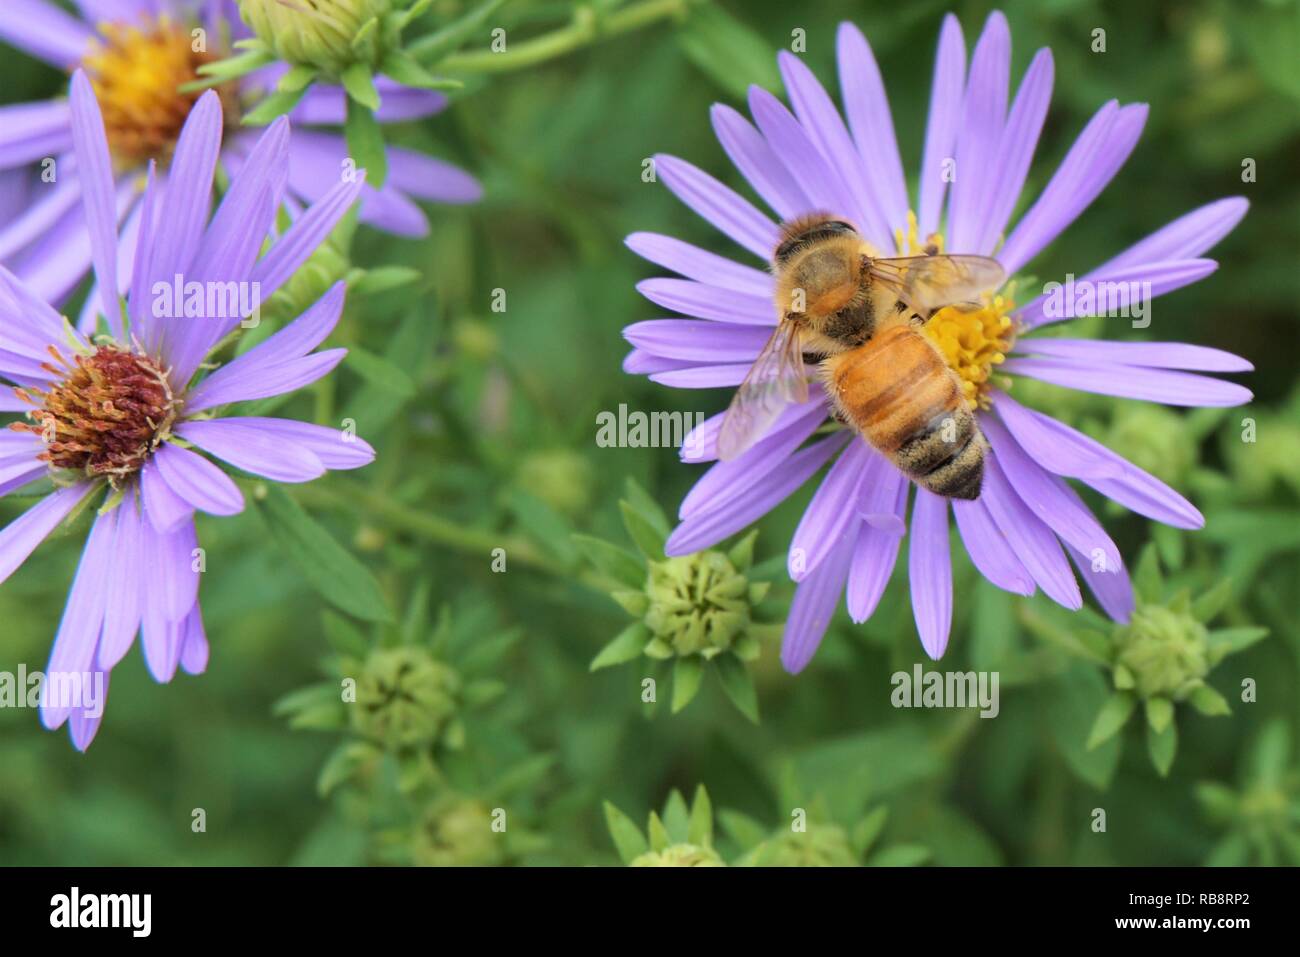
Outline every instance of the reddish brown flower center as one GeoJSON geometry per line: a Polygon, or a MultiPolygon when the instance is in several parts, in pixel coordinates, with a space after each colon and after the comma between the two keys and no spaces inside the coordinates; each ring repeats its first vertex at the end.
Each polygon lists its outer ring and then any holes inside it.
{"type": "Polygon", "coordinates": [[[92,353],[76,354],[71,364],[53,345],[49,350],[56,363],[45,363],[43,367],[63,380],[45,392],[31,388],[15,390],[18,396],[36,407],[26,415],[30,421],[11,424],[12,429],[34,433],[44,441],[45,450],[39,457],[54,469],[75,471],[90,477],[105,476],[115,485],[138,470],[168,432],[175,418],[177,404],[164,370],[146,356],[114,346],[100,346],[92,353]]]}

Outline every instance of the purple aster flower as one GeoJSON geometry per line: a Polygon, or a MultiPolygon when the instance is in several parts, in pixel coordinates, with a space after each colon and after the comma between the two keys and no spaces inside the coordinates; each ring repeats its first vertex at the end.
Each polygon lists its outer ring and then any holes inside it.
{"type": "MultiPolygon", "coordinates": [[[[308,482],[330,469],[355,469],[373,460],[373,449],[347,432],[285,419],[225,416],[229,404],[274,396],[306,386],[335,368],[346,350],[314,351],[339,321],[344,285],[338,284],[299,318],[225,365],[209,372],[213,349],[242,324],[242,311],[196,314],[187,305],[163,296],[178,276],[207,290],[249,289],[269,297],[301,266],[359,197],[363,179],[338,183],[260,254],[285,196],[291,158],[289,122],[279,118],[255,143],[209,222],[213,182],[224,125],[220,97],[212,91],[200,97],[180,133],[166,187],[150,168],[134,244],[120,243],[115,226],[115,187],[104,123],[89,79],[79,70],[72,79],[69,114],[94,267],[102,291],[118,276],[129,289],[124,305],[111,291],[102,295],[104,336],[77,332],[28,285],[0,266],[0,375],[16,386],[0,396],[0,410],[27,414],[0,435],[0,495],[48,477],[55,489],[0,531],[0,581],[4,581],[63,520],[101,499],[52,650],[47,675],[108,675],[140,633],[148,671],[160,682],[170,681],[179,667],[192,674],[203,672],[209,655],[199,607],[194,512],[233,515],[245,506],[240,489],[203,451],[247,473],[285,482],[308,482]]],[[[45,696],[41,720],[52,730],[69,721],[73,743],[84,751],[97,731],[103,707],[45,696]]]]}
{"type": "MultiPolygon", "coordinates": [[[[0,38],[61,69],[84,69],[95,90],[105,118],[115,182],[114,215],[122,227],[123,248],[131,249],[138,234],[145,166],[153,160],[167,176],[178,135],[198,95],[177,88],[198,79],[197,68],[222,56],[231,41],[249,36],[232,0],[77,0],[78,17],[44,0],[8,0],[0,6],[0,38]],[[191,31],[204,29],[202,45],[191,31]]],[[[83,187],[82,174],[69,155],[73,144],[69,102],[59,99],[0,107],[0,170],[23,168],[54,158],[57,177],[23,215],[9,220],[0,231],[0,261],[19,274],[46,300],[60,303],[90,267],[90,250],[78,203],[83,187]]],[[[459,204],[478,200],[482,189],[473,177],[450,164],[415,151],[388,146],[389,176],[382,189],[364,188],[359,218],[364,222],[400,235],[424,236],[430,225],[415,199],[459,204]]],[[[318,200],[335,185],[349,153],[342,132],[296,129],[289,146],[292,163],[286,193],[292,207],[318,200]]],[[[241,109],[270,92],[287,67],[275,64],[219,88],[228,129],[221,160],[226,173],[235,174],[248,160],[261,132],[239,125],[241,109]]],[[[383,76],[375,78],[382,103],[375,117],[383,124],[432,116],[448,105],[444,94],[405,87],[383,76]]],[[[297,127],[334,127],[344,123],[347,99],[341,87],[315,84],[289,115],[297,127]]]]}
{"type": "MultiPolygon", "coordinates": [[[[844,115],[801,59],[783,51],[778,61],[794,112],[763,88],[750,88],[751,121],[725,104],[712,108],[713,129],[736,168],[781,221],[822,210],[851,221],[878,256],[913,255],[932,241],[946,252],[993,256],[1012,277],[1086,209],[1115,175],[1137,143],[1148,112],[1144,104],[1105,103],[1089,121],[1042,192],[1009,228],[1047,111],[1054,74],[1050,50],[1039,49],[1013,98],[1009,98],[1010,34],[1004,16],[991,14],[967,67],[963,36],[955,16],[946,17],[940,36],[916,207],[911,205],[885,91],[869,45],[856,26],[841,24],[837,48],[844,115]]],[[[1251,399],[1244,387],[1198,373],[1249,371],[1248,361],[1219,350],[1177,343],[1096,341],[1032,336],[1044,324],[1093,311],[1043,295],[1018,305],[1014,279],[973,307],[942,308],[922,327],[956,375],[990,445],[978,499],[950,501],[918,487],[912,497],[908,570],[915,621],[924,650],[937,660],[947,647],[953,608],[949,514],[974,565],[993,585],[1024,596],[1041,590],[1065,608],[1081,608],[1082,596],[1071,562],[1109,616],[1124,622],[1134,606],[1130,581],[1114,543],[1066,479],[1075,479],[1139,514],[1182,529],[1203,526],[1203,517],[1182,495],[1092,439],[1013,399],[1012,376],[1024,376],[1087,391],[1183,406],[1233,406],[1251,399]]],[[[755,521],[830,464],[790,543],[789,572],[798,584],[783,639],[782,662],[793,673],[807,666],[843,594],[855,623],[873,614],[892,572],[908,520],[909,481],[892,463],[846,429],[827,429],[828,399],[816,386],[808,402],[788,406],[758,441],[736,459],[716,462],[684,499],[666,551],[678,556],[711,546],[755,521]]],[[[636,232],[626,240],[634,252],[684,278],[651,278],[637,287],[651,302],[686,316],[634,323],[624,331],[633,348],[623,368],[667,385],[688,388],[732,387],[742,382],[777,321],[772,274],[663,235],[636,232]]],[[[1246,200],[1229,197],[1188,213],[1088,273],[1078,283],[1137,285],[1147,300],[1201,279],[1217,267],[1202,255],[1229,232],[1246,212],[1246,200]]],[[[713,177],[678,157],[656,156],[657,175],[679,199],[758,260],[770,263],[779,238],[778,222],[713,177]]],[[[684,461],[715,462],[722,413],[704,422],[683,446],[684,461]]]]}

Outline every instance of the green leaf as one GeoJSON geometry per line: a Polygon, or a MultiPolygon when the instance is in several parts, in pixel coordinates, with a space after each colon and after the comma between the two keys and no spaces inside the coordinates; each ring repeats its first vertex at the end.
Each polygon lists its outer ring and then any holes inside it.
{"type": "Polygon", "coordinates": [[[347,368],[358,375],[368,384],[382,390],[387,391],[404,400],[412,398],[416,394],[417,388],[415,382],[397,365],[385,358],[355,346],[349,347],[346,364],[347,368]]]}
{"type": "Polygon", "coordinates": [[[883,805],[872,810],[861,819],[854,827],[851,836],[852,846],[859,857],[866,856],[882,832],[889,815],[888,807],[883,805]]]}
{"type": "Polygon", "coordinates": [[[649,519],[629,501],[623,500],[620,504],[624,524],[630,536],[643,555],[650,561],[663,561],[666,536],[660,533],[649,519]]]}
{"type": "Polygon", "coordinates": [[[759,723],[759,710],[756,690],[752,676],[742,662],[735,654],[726,653],[716,656],[713,662],[718,678],[727,697],[739,711],[755,724],[759,723]]]}
{"type": "Polygon", "coordinates": [[[322,628],[327,642],[341,653],[363,659],[370,651],[370,644],[365,635],[351,622],[332,611],[326,609],[322,614],[322,628]]]}
{"type": "Polygon", "coordinates": [[[280,116],[288,113],[294,109],[305,94],[307,87],[297,90],[277,92],[266,97],[254,109],[243,115],[242,124],[250,126],[262,126],[268,124],[280,116]]]}
{"type": "Polygon", "coordinates": [[[1232,594],[1232,582],[1228,579],[1223,579],[1212,588],[1195,599],[1192,606],[1192,615],[1200,622],[1207,623],[1217,616],[1223,609],[1232,594]]]}
{"type": "Polygon", "coordinates": [[[755,529],[741,538],[727,553],[728,559],[735,568],[742,573],[748,571],[752,565],[755,542],[759,531],[755,529]]]}
{"type": "Polygon", "coordinates": [[[899,844],[885,848],[868,860],[868,866],[877,867],[912,867],[919,866],[931,859],[931,851],[925,846],[914,844],[899,844]]]}
{"type": "MultiPolygon", "coordinates": [[[[508,502],[511,510],[520,524],[530,536],[559,559],[564,567],[569,568],[577,561],[578,553],[574,545],[570,526],[566,519],[551,506],[539,498],[519,487],[513,487],[508,494],[508,502]]],[[[639,591],[644,585],[644,578],[638,586],[639,591]]]]}
{"type": "Polygon", "coordinates": [[[641,656],[650,637],[649,629],[642,622],[634,622],[600,650],[590,664],[589,671],[593,672],[603,668],[627,662],[641,656]]]}
{"type": "Polygon", "coordinates": [[[445,77],[436,76],[428,71],[412,58],[400,51],[394,50],[387,55],[380,67],[380,72],[406,87],[430,90],[444,91],[458,89],[464,86],[463,81],[445,77]]]}
{"type": "Polygon", "coordinates": [[[318,776],[317,783],[317,792],[322,799],[328,797],[333,790],[351,778],[361,766],[377,758],[380,754],[372,745],[362,742],[344,742],[326,760],[318,776]]]}
{"type": "Polygon", "coordinates": [[[665,827],[673,843],[684,843],[687,839],[690,827],[690,811],[681,792],[675,788],[670,792],[665,803],[662,819],[665,827]]]}
{"type": "MultiPolygon", "coordinates": [[[[202,64],[197,69],[198,74],[205,78],[205,82],[197,84],[189,84],[200,88],[219,84],[251,73],[275,61],[276,57],[271,51],[263,47],[258,47],[231,57],[202,64]]],[[[182,91],[191,92],[182,87],[182,91]]]]}
{"type": "Polygon", "coordinates": [[[349,153],[358,167],[367,171],[367,184],[376,189],[382,188],[387,176],[387,157],[381,129],[372,111],[349,96],[348,100],[344,131],[349,153]]]}
{"type": "Polygon", "coordinates": [[[1145,711],[1149,726],[1156,732],[1162,732],[1173,719],[1174,709],[1172,702],[1165,698],[1153,697],[1145,701],[1145,711]]]}
{"type": "Polygon", "coordinates": [[[639,590],[643,589],[647,580],[647,569],[644,562],[628,551],[604,540],[588,535],[576,534],[570,537],[580,551],[597,570],[614,580],[632,589],[639,590]]]}
{"type": "Polygon", "coordinates": [[[294,92],[305,90],[317,76],[317,71],[315,67],[308,65],[295,65],[283,74],[276,85],[277,90],[284,92],[294,92]]]}
{"type": "Polygon", "coordinates": [[[649,850],[649,845],[640,830],[628,817],[610,802],[606,801],[602,804],[608,829],[621,861],[625,864],[629,864],[636,858],[649,850]]]}
{"type": "Polygon", "coordinates": [[[1149,604],[1158,603],[1162,598],[1164,586],[1156,549],[1151,543],[1142,549],[1133,577],[1133,584],[1140,598],[1149,604]]]}
{"type": "Polygon", "coordinates": [[[749,816],[737,811],[722,808],[717,815],[719,824],[730,839],[742,848],[751,849],[766,840],[768,832],[759,822],[749,816]]]}
{"type": "Polygon", "coordinates": [[[1246,626],[1211,630],[1208,633],[1208,641],[1216,662],[1224,657],[1244,650],[1265,638],[1269,633],[1268,628],[1246,626]]]}
{"type": "Polygon", "coordinates": [[[458,49],[468,40],[473,37],[506,0],[487,0],[462,16],[433,33],[410,43],[407,48],[408,53],[425,63],[434,64],[458,49]]]}
{"type": "Polygon", "coordinates": [[[670,524],[665,514],[658,504],[635,480],[629,477],[625,483],[625,497],[635,510],[641,514],[662,537],[667,538],[670,531],[670,524]]]}
{"type": "Polygon", "coordinates": [[[780,76],[776,66],[776,53],[757,32],[711,2],[691,6],[688,18],[678,32],[678,42],[690,61],[722,88],[743,100],[750,85],[755,84],[773,91],[781,88],[780,76]]]}
{"type": "Polygon", "coordinates": [[[1231,710],[1227,700],[1217,691],[1208,685],[1202,684],[1194,689],[1188,699],[1190,704],[1200,713],[1206,716],[1221,716],[1230,714],[1231,710]]]}
{"type": "Polygon", "coordinates": [[[266,497],[256,501],[271,533],[271,537],[300,569],[308,582],[330,603],[357,618],[370,621],[392,621],[392,616],[379,585],[372,573],[315,521],[280,486],[266,486],[266,497]]]}
{"type": "Polygon", "coordinates": [[[670,836],[664,824],[657,813],[652,811],[649,816],[648,825],[648,834],[650,849],[660,853],[672,843],[670,836]]]}
{"type": "Polygon", "coordinates": [[[379,109],[381,104],[369,65],[360,62],[356,62],[345,68],[340,77],[343,86],[349,97],[358,104],[372,111],[379,109]]]}
{"type": "Polygon", "coordinates": [[[1115,692],[1109,696],[1098,713],[1088,737],[1086,745],[1087,750],[1093,750],[1117,734],[1130,717],[1136,705],[1136,697],[1126,692],[1115,692]]]}
{"type": "Polygon", "coordinates": [[[1157,731],[1148,725],[1147,741],[1150,757],[1157,771],[1162,777],[1167,776],[1175,758],[1177,747],[1177,731],[1176,724],[1172,721],[1161,731],[1157,731]]]}
{"type": "Polygon", "coordinates": [[[677,657],[673,672],[672,713],[678,713],[694,698],[700,687],[704,671],[703,660],[697,655],[677,657]]]}
{"type": "Polygon", "coordinates": [[[711,801],[703,784],[699,784],[697,788],[691,809],[687,841],[698,846],[712,847],[713,837],[713,811],[711,801]]]}
{"type": "Polygon", "coordinates": [[[363,295],[372,295],[393,290],[417,281],[421,278],[422,274],[419,270],[405,266],[391,265],[365,269],[358,278],[349,281],[348,286],[350,291],[363,295]]]}
{"type": "Polygon", "coordinates": [[[1121,740],[1116,736],[1091,751],[1085,747],[1086,738],[1098,712],[1102,708],[1110,693],[1105,681],[1095,668],[1083,663],[1076,663],[1045,687],[1047,723],[1056,745],[1069,768],[1080,779],[1097,790],[1107,790],[1117,769],[1121,752],[1121,740]]]}

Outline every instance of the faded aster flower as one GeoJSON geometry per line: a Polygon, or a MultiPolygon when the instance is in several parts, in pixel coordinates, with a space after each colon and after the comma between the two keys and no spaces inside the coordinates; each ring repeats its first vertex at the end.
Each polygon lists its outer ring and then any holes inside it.
{"type": "MultiPolygon", "coordinates": [[[[113,212],[127,250],[137,241],[146,164],[157,162],[164,178],[170,175],[177,138],[200,94],[181,89],[199,80],[199,68],[224,56],[233,41],[249,36],[232,0],[82,0],[76,16],[44,0],[13,0],[0,5],[0,38],[60,69],[83,69],[95,90],[104,118],[116,188],[113,212]]],[[[24,278],[43,299],[59,303],[88,271],[91,253],[77,200],[84,189],[84,173],[70,159],[73,140],[68,101],[58,99],[0,107],[0,172],[54,159],[54,180],[24,212],[0,227],[0,261],[24,278]]],[[[429,230],[428,218],[414,200],[461,203],[477,201],[482,191],[475,178],[448,163],[409,149],[386,147],[388,175],[381,188],[363,187],[360,220],[401,236],[424,236],[429,230]]],[[[309,128],[341,126],[346,118],[346,95],[340,86],[313,84],[289,115],[296,128],[290,141],[286,197],[293,211],[326,195],[344,172],[350,154],[342,133],[309,128]]],[[[225,172],[233,175],[248,163],[261,133],[240,121],[288,70],[286,64],[272,64],[219,87],[227,133],[221,157],[225,172]]],[[[443,93],[409,87],[381,75],[374,83],[381,102],[374,116],[381,123],[401,122],[437,114],[448,105],[443,93]]],[[[83,332],[94,319],[89,312],[81,318],[83,332]]]]}
{"type": "MultiPolygon", "coordinates": [[[[155,680],[169,682],[179,666],[191,674],[204,671],[209,654],[197,597],[201,565],[193,513],[233,515],[245,507],[239,487],[199,449],[245,472],[283,482],[306,482],[332,469],[353,469],[371,462],[374,452],[363,440],[337,430],[285,419],[223,416],[226,405],[295,391],[328,373],[346,354],[342,348],[313,353],[337,323],[344,300],[340,283],[298,319],[224,366],[208,372],[208,355],[242,323],[242,310],[199,315],[159,294],[178,276],[209,289],[249,288],[269,297],[293,274],[357,199],[362,181],[339,183],[260,255],[284,198],[290,149],[288,121],[276,121],[255,144],[209,223],[212,188],[223,128],[221,101],[215,92],[200,97],[180,133],[166,189],[150,170],[134,243],[119,243],[115,226],[111,161],[102,115],[89,78],[79,70],[72,79],[69,113],[94,264],[100,283],[104,336],[77,332],[28,286],[0,266],[0,374],[15,384],[0,410],[27,414],[0,437],[0,495],[48,476],[56,489],[0,531],[0,581],[5,580],[60,523],[84,507],[100,502],[51,653],[47,675],[102,675],[105,679],[140,633],[145,661],[155,680]],[[104,280],[122,276],[130,290],[124,304],[104,280]]],[[[48,695],[42,700],[42,720],[50,730],[69,722],[73,743],[84,751],[97,731],[103,711],[48,695]]]]}
{"type": "MultiPolygon", "coordinates": [[[[1174,343],[1097,341],[1033,336],[1048,323],[1093,311],[1072,299],[1062,307],[1046,294],[1021,303],[1014,278],[977,305],[939,309],[922,328],[960,381],[963,398],[990,444],[978,499],[950,501],[912,484],[893,464],[846,428],[828,427],[828,397],[815,383],[808,402],[788,405],[760,440],[737,458],[715,464],[684,499],[666,552],[682,556],[710,546],[748,526],[830,464],[790,544],[789,573],[799,583],[784,634],[782,664],[793,673],[808,665],[843,594],[855,623],[871,616],[892,573],[903,534],[911,526],[908,568],[915,619],[924,650],[935,659],[945,652],[952,618],[949,512],[974,565],[997,587],[1026,596],[1038,589],[1069,609],[1083,604],[1071,559],[1109,616],[1126,622],[1133,608],[1132,588],[1115,545],[1065,478],[1076,479],[1137,513],[1179,528],[1200,528],[1204,518],[1181,494],[1082,433],[1016,401],[1008,390],[1017,375],[1082,390],[1179,406],[1233,406],[1250,400],[1248,389],[1195,372],[1247,372],[1249,362],[1216,349],[1174,343]]],[[[763,89],[751,87],[748,103],[756,125],[725,104],[712,108],[713,125],[723,148],[757,194],[785,222],[820,210],[852,223],[877,256],[915,255],[932,245],[946,253],[992,256],[1012,278],[1091,204],[1122,166],[1141,134],[1148,107],[1106,102],[1089,121],[1044,190],[1009,229],[1047,111],[1054,74],[1050,50],[1039,50],[1010,102],[1010,36],[1006,19],[996,11],[988,20],[967,68],[963,37],[956,18],[949,15],[941,31],[916,207],[911,206],[884,88],[867,40],[853,24],[840,25],[838,51],[844,115],[799,57],[783,52],[778,61],[794,110],[763,89]]],[[[777,323],[772,274],[663,235],[636,232],[626,242],[637,254],[684,277],[649,279],[637,288],[655,304],[688,316],[635,323],[624,331],[633,347],[624,368],[667,385],[689,388],[735,387],[744,379],[777,323]]],[[[1146,284],[1144,301],[1199,280],[1217,267],[1201,255],[1230,231],[1248,208],[1244,199],[1230,197],[1190,212],[1086,274],[1078,283],[1146,284]]],[[[660,154],[656,174],[678,198],[758,260],[769,264],[781,237],[776,221],[715,179],[682,159],[660,154]]],[[[716,415],[684,442],[682,458],[690,462],[714,462],[722,415],[716,415]]]]}

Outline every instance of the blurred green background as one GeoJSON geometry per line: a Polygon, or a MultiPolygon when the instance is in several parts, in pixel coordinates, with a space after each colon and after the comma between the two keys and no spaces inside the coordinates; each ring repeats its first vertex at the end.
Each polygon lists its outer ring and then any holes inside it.
{"type": "MultiPolygon", "coordinates": [[[[569,535],[586,532],[630,548],[618,505],[632,476],[670,516],[702,468],[682,465],[673,449],[598,449],[595,416],[604,409],[719,411],[727,395],[669,390],[621,372],[623,325],[661,314],[633,286],[656,271],[623,247],[628,232],[659,230],[731,256],[736,251],[659,185],[641,181],[642,160],[658,151],[680,155],[747,193],[712,135],[707,108],[718,100],[740,107],[749,81],[779,89],[773,55],[802,27],[808,64],[833,86],[835,24],[848,18],[865,30],[885,77],[906,169],[918,167],[938,28],[945,11],[957,12],[970,47],[992,3],[788,3],[770,0],[709,6],[520,72],[470,78],[448,112],[392,135],[469,168],[484,181],[486,199],[474,208],[433,207],[430,238],[404,242],[361,227],[352,244],[357,264],[414,266],[416,284],[352,300],[335,339],[355,350],[327,395],[304,394],[279,414],[350,416],[379,453],[375,465],[290,491],[377,579],[396,623],[373,627],[329,606],[275,542],[259,507],[231,520],[198,519],[209,562],[201,593],[213,653],[207,674],[154,685],[136,649],[115,672],[105,726],[85,756],[26,709],[0,709],[0,864],[616,863],[601,803],[608,799],[639,823],[677,787],[689,796],[700,783],[732,824],[716,837],[729,860],[748,850],[744,820],[777,830],[801,801],[825,828],[851,831],[873,810],[882,816],[882,843],[921,848],[915,859],[941,864],[1193,864],[1208,860],[1300,863],[1295,754],[1300,597],[1300,395],[1296,385],[1300,289],[1300,4],[1257,0],[1131,3],[1060,0],[1003,3],[1013,34],[1013,83],[1039,46],[1051,46],[1057,64],[1053,103],[1026,194],[1033,198],[1090,114],[1107,98],[1150,103],[1150,120],[1133,157],[1094,205],[1030,267],[1040,278],[1081,273],[1182,213],[1221,196],[1246,195],[1252,211],[1212,255],[1221,267],[1211,278],[1159,301],[1149,336],[1227,348],[1254,361],[1251,406],[1192,415],[1047,388],[1024,389],[1025,400],[1094,434],[1186,493],[1208,517],[1205,531],[1176,534],[1090,498],[1131,564],[1153,542],[1169,585],[1201,596],[1227,575],[1233,587],[1217,624],[1267,627],[1270,635],[1210,673],[1233,714],[1210,718],[1180,706],[1178,755],[1167,778],[1154,770],[1137,720],[1097,751],[1082,748],[1110,675],[1052,641],[1079,623],[1042,596],[1014,601],[980,580],[957,547],[954,637],[939,668],[1001,671],[1001,714],[892,709],[889,675],[924,660],[911,618],[903,556],[879,612],[861,627],[839,613],[814,663],[796,679],[780,671],[774,628],[765,629],[753,674],[763,718],[754,726],[731,705],[712,676],[682,713],[641,703],[642,677],[668,673],[648,658],[588,674],[588,662],[630,619],[599,584],[569,535]],[[359,732],[318,699],[290,699],[301,729],[272,709],[286,694],[346,674],[381,642],[420,647],[433,635],[436,656],[481,691],[482,704],[460,700],[432,750],[355,749],[359,732]],[[507,835],[485,831],[490,808],[507,809],[507,835]],[[1258,681],[1258,702],[1240,702],[1242,679],[1258,681]],[[1258,442],[1240,441],[1244,417],[1257,421],[1258,442]],[[1108,34],[1105,54],[1089,49],[1096,27],[1108,34]],[[318,792],[322,767],[335,769],[329,795],[318,792]],[[1242,183],[1244,159],[1255,160],[1257,181],[1242,183]],[[1094,808],[1106,810],[1106,832],[1092,830],[1094,808]],[[194,808],[205,809],[206,831],[192,830],[194,808]],[[496,547],[506,548],[506,571],[493,570],[496,547]]],[[[52,539],[0,591],[0,671],[44,667],[85,528],[52,539]]],[[[756,619],[782,622],[792,589],[783,572],[785,547],[812,490],[810,484],[760,524],[755,560],[774,584],[756,619]]],[[[60,94],[67,78],[23,56],[0,60],[5,103],[60,94]]],[[[569,4],[513,2],[492,17],[520,39],[567,22],[569,4]]],[[[438,0],[427,22],[451,20],[472,5],[438,0]]],[[[12,521],[21,503],[2,502],[0,518],[12,521]]]]}

